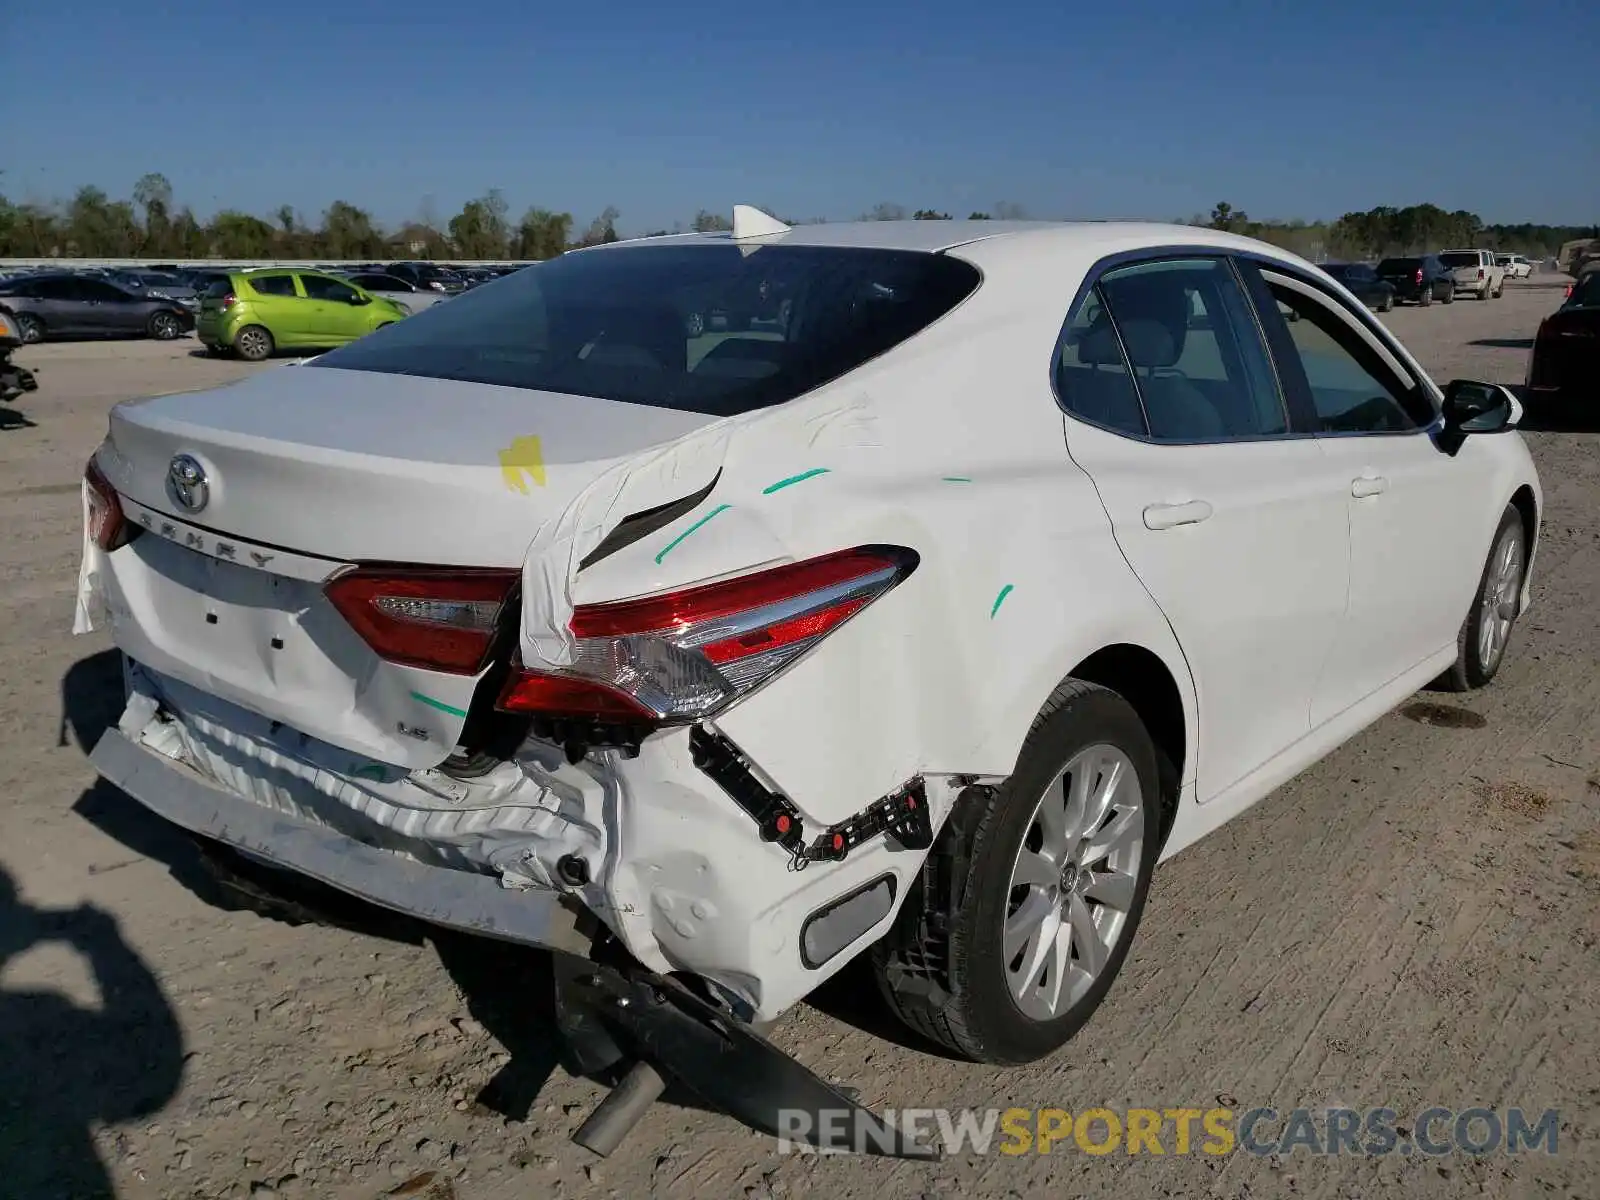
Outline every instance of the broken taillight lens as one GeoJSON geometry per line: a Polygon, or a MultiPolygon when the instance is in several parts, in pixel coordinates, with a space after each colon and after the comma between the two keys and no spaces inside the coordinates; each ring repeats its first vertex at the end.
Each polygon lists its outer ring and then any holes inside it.
{"type": "Polygon", "coordinates": [[[576,640],[572,663],[558,671],[519,670],[510,677],[498,703],[505,711],[675,724],[708,717],[763,684],[909,575],[919,562],[915,552],[901,548],[873,546],[844,551],[727,580],[642,599],[577,607],[570,624],[576,640]]]}
{"type": "Polygon", "coordinates": [[[391,662],[461,675],[476,675],[488,662],[502,612],[521,575],[515,570],[458,568],[362,567],[338,575],[325,587],[325,594],[350,625],[379,656],[391,662]]]}
{"type": "Polygon", "coordinates": [[[92,457],[86,466],[84,478],[87,486],[87,532],[90,539],[103,551],[113,551],[131,540],[133,529],[127,522],[117,493],[92,457]]]}

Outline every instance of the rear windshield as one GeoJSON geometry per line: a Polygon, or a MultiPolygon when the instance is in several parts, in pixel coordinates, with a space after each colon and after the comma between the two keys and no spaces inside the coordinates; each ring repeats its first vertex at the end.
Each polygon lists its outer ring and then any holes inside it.
{"type": "Polygon", "coordinates": [[[476,289],[316,359],[306,366],[375,371],[554,391],[723,416],[783,403],[880,355],[944,315],[979,285],[978,270],[961,260],[931,253],[848,248],[679,244],[573,252],[515,273],[490,288],[476,289]]]}
{"type": "Polygon", "coordinates": [[[1481,260],[1478,252],[1445,252],[1438,256],[1441,262],[1447,267],[1453,269],[1464,267],[1476,267],[1481,265],[1481,260]]]}
{"type": "Polygon", "coordinates": [[[219,277],[210,282],[206,287],[203,294],[205,298],[221,299],[233,291],[232,281],[227,277],[219,277]]]}
{"type": "Polygon", "coordinates": [[[1386,258],[1377,267],[1378,273],[1389,273],[1407,271],[1414,271],[1422,265],[1422,260],[1414,257],[1386,258]]]}

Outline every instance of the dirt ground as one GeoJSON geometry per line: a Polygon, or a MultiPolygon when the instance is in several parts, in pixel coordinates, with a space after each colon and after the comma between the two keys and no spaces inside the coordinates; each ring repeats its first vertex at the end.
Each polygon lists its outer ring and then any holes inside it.
{"type": "MultiPolygon", "coordinates": [[[[555,1067],[541,956],[441,934],[361,909],[350,928],[276,921],[228,905],[185,838],[94,777],[84,751],[121,707],[117,669],[106,638],[69,636],[79,545],[78,477],[117,399],[211,385],[259,368],[197,357],[186,342],[30,346],[19,358],[40,372],[40,390],[0,416],[0,866],[0,1195],[31,1199],[93,1194],[109,1180],[117,1197],[376,1197],[430,1169],[463,1200],[542,1196],[1075,1196],[1594,1196],[1600,1160],[1600,620],[1600,427],[1529,430],[1548,501],[1533,598],[1497,683],[1467,698],[1423,695],[1161,870],[1132,958],[1103,1008],[1063,1053],[1025,1070],[952,1063],[896,1034],[859,977],[846,977],[794,1012],[773,1036],[803,1061],[879,1106],[1389,1107],[1413,1115],[1431,1104],[1561,1110],[1557,1155],[1340,1158],[1181,1155],[959,1155],[933,1165],[787,1154],[724,1117],[678,1103],[659,1103],[616,1155],[601,1161],[567,1141],[602,1090],[555,1067]]],[[[1385,318],[1436,376],[1522,382],[1530,336],[1560,292],[1514,285],[1500,301],[1400,310],[1385,318]]]]}

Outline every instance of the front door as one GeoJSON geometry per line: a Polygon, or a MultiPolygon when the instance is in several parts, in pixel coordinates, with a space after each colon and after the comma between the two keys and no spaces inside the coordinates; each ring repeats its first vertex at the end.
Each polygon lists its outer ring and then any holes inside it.
{"type": "Polygon", "coordinates": [[[1311,709],[1313,727],[1337,715],[1455,642],[1487,554],[1484,526],[1498,516],[1485,507],[1499,500],[1480,495],[1482,475],[1473,464],[1470,449],[1453,458],[1438,448],[1430,432],[1436,413],[1431,393],[1359,316],[1313,282],[1263,269],[1262,277],[1277,304],[1278,344],[1293,348],[1279,367],[1290,386],[1307,390],[1318,424],[1318,441],[1341,482],[1350,531],[1350,603],[1311,709]]]}
{"type": "Polygon", "coordinates": [[[1307,733],[1311,694],[1344,611],[1348,547],[1345,506],[1317,440],[1294,436],[1249,300],[1226,258],[1197,257],[1122,266],[1103,275],[1072,317],[1057,370],[1057,391],[1075,419],[1068,420],[1068,451],[1094,480],[1124,556],[1171,623],[1189,663],[1197,691],[1199,737],[1196,752],[1199,800],[1208,801],[1307,733]]]}
{"type": "Polygon", "coordinates": [[[359,291],[343,282],[324,275],[302,274],[300,280],[307,299],[314,330],[313,341],[318,344],[332,346],[341,345],[368,332],[368,308],[370,301],[364,299],[359,291]]]}

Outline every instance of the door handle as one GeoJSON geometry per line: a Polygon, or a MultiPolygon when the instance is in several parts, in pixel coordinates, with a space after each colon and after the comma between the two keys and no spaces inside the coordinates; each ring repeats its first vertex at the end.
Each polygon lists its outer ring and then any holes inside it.
{"type": "Polygon", "coordinates": [[[1388,482],[1385,478],[1378,476],[1364,475],[1353,480],[1351,484],[1351,494],[1358,498],[1365,498],[1379,495],[1387,490],[1388,482]]]}
{"type": "Polygon", "coordinates": [[[1212,506],[1202,499],[1173,504],[1155,504],[1147,506],[1143,511],[1144,524],[1151,530],[1161,530],[1183,525],[1195,524],[1206,520],[1213,512],[1212,506]]]}

